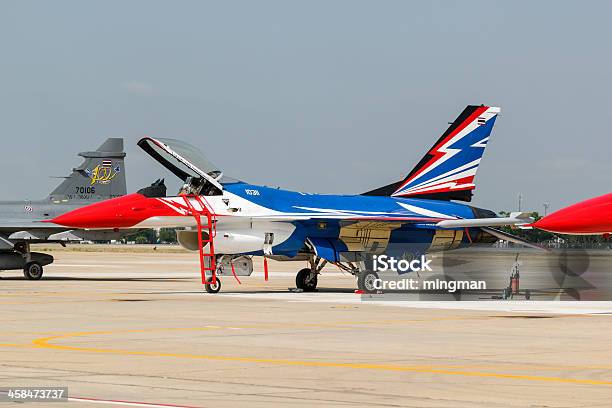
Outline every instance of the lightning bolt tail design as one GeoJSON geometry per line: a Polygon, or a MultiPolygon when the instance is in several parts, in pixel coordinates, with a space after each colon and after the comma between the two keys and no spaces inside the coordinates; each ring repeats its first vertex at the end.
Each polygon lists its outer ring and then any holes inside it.
{"type": "Polygon", "coordinates": [[[426,198],[433,199],[471,201],[472,191],[475,187],[474,179],[494,124],[500,109],[495,107],[469,105],[465,109],[436,142],[409,174],[402,180],[368,192],[364,195],[426,198]]]}

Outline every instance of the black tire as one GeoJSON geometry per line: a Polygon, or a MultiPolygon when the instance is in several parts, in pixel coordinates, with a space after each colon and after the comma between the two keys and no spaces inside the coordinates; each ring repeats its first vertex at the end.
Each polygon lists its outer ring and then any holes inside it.
{"type": "Polygon", "coordinates": [[[205,289],[207,293],[214,294],[219,292],[221,288],[221,281],[219,277],[217,275],[216,279],[216,283],[214,285],[212,284],[205,284],[205,289]]]}
{"type": "Polygon", "coordinates": [[[376,293],[377,289],[374,286],[374,282],[380,278],[377,273],[373,271],[365,271],[360,273],[359,273],[358,277],[357,282],[358,289],[363,291],[366,293],[376,293]]]}
{"type": "Polygon", "coordinates": [[[296,287],[306,292],[311,292],[315,291],[318,283],[318,275],[315,275],[312,279],[308,280],[312,270],[308,268],[304,268],[297,273],[296,278],[296,287]]]}
{"type": "Polygon", "coordinates": [[[25,265],[23,273],[24,273],[24,277],[28,280],[39,280],[42,278],[43,274],[43,267],[40,263],[33,261],[34,262],[30,262],[25,265]]]}

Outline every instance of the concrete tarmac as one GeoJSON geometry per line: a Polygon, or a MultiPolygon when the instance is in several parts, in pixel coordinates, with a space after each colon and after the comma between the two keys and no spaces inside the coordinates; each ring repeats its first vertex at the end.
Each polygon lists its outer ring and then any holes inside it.
{"type": "Polygon", "coordinates": [[[328,268],[320,279],[321,290],[316,293],[290,293],[287,289],[294,286],[294,275],[305,263],[270,263],[270,282],[263,282],[260,262],[256,264],[257,273],[238,284],[230,277],[224,277],[222,293],[215,295],[204,294],[197,275],[197,256],[179,251],[109,252],[103,248],[96,252],[52,251],[57,263],[47,267],[42,281],[25,281],[19,271],[0,272],[0,388],[35,386],[68,387],[71,400],[66,403],[39,403],[34,406],[186,406],[193,407],[268,406],[485,407],[610,407],[612,396],[612,306],[610,302],[536,302],[532,301],[438,302],[364,302],[353,292],[355,279],[328,268]]]}

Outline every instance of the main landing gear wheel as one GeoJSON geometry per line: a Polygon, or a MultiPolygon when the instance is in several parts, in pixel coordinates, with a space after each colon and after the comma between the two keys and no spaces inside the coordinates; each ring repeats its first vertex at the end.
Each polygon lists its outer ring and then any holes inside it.
{"type": "Polygon", "coordinates": [[[357,282],[358,289],[363,291],[366,293],[376,293],[377,289],[375,285],[376,282],[379,278],[376,272],[372,271],[366,271],[359,273],[358,277],[357,282]]]}
{"type": "Polygon", "coordinates": [[[221,282],[219,278],[220,277],[216,277],[216,281],[215,284],[205,284],[205,289],[207,293],[209,293],[214,294],[219,292],[221,288],[221,282]]]}
{"type": "Polygon", "coordinates": [[[316,290],[317,285],[318,281],[317,274],[311,277],[311,268],[304,268],[297,273],[296,278],[296,287],[303,290],[305,292],[311,292],[316,290]]]}
{"type": "Polygon", "coordinates": [[[39,280],[42,278],[43,274],[43,268],[41,264],[37,262],[30,262],[25,265],[24,270],[24,275],[26,279],[31,280],[39,280]]]}

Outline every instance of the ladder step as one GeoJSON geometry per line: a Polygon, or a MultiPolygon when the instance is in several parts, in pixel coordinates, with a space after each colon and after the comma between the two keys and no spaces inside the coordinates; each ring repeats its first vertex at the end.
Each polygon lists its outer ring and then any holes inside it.
{"type": "Polygon", "coordinates": [[[184,195],[185,203],[188,208],[188,214],[192,216],[195,220],[199,231],[206,231],[208,234],[208,239],[204,240],[204,239],[201,240],[202,244],[210,244],[208,253],[201,252],[201,266],[202,278],[204,282],[210,284],[213,280],[207,280],[205,276],[205,272],[211,271],[214,277],[216,269],[214,243],[213,241],[216,235],[216,219],[209,209],[207,203],[202,202],[202,198],[196,195],[184,195]],[[190,200],[190,199],[194,199],[202,209],[198,210],[194,207],[190,200]],[[210,266],[204,266],[204,258],[210,258],[210,266]]]}

